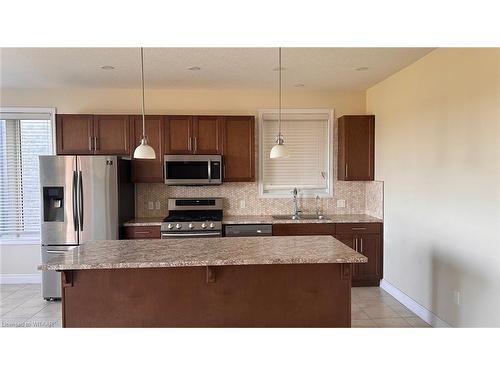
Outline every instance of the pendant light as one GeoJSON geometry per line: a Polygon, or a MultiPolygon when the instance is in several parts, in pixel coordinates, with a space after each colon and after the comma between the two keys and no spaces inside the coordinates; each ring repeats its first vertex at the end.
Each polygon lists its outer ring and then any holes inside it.
{"type": "Polygon", "coordinates": [[[136,159],[155,159],[156,155],[154,149],[148,145],[147,137],[145,133],[145,101],[144,96],[145,98],[144,79],[144,66],[143,49],[141,46],[140,50],[141,58],[141,77],[142,99],[142,135],[140,143],[134,151],[133,157],[136,159]]]}
{"type": "Polygon", "coordinates": [[[281,119],[282,105],[282,75],[281,52],[281,46],[279,49],[279,59],[278,73],[279,71],[278,80],[278,94],[279,98],[278,119],[278,135],[276,140],[276,144],[272,148],[270,152],[270,158],[275,159],[286,158],[290,156],[288,150],[284,144],[284,139],[281,130],[282,123],[281,119]]]}

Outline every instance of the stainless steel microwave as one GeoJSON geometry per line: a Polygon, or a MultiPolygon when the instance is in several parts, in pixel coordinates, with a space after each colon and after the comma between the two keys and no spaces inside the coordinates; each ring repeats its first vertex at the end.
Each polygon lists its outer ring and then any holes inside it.
{"type": "Polygon", "coordinates": [[[222,155],[164,155],[164,170],[165,184],[170,185],[218,185],[222,183],[222,155]]]}

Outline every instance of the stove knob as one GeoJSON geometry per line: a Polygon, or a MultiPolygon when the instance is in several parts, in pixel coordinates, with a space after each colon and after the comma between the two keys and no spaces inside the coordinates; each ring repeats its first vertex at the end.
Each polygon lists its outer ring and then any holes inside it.
{"type": "Polygon", "coordinates": [[[182,225],[180,224],[176,224],[175,228],[176,226],[176,229],[181,229],[182,227],[182,225]]]}
{"type": "Polygon", "coordinates": [[[173,228],[173,224],[168,224],[167,228],[168,226],[168,229],[172,229],[173,228]]]}
{"type": "Polygon", "coordinates": [[[215,224],[214,223],[210,223],[209,227],[212,228],[216,227],[215,226],[215,224]]]}
{"type": "Polygon", "coordinates": [[[201,226],[202,229],[205,229],[207,227],[206,223],[202,223],[201,226]]]}
{"type": "Polygon", "coordinates": [[[195,228],[193,227],[195,226],[191,223],[187,226],[191,229],[195,228]]]}

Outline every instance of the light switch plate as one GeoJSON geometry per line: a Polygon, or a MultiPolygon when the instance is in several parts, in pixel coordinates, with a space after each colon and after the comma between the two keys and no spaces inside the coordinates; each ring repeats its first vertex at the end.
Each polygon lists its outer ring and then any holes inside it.
{"type": "Polygon", "coordinates": [[[158,210],[162,209],[161,208],[161,203],[160,201],[156,201],[155,205],[155,209],[158,210]]]}
{"type": "Polygon", "coordinates": [[[246,201],[244,200],[240,200],[239,202],[241,210],[242,208],[243,210],[246,206],[246,201]]]}
{"type": "Polygon", "coordinates": [[[342,208],[346,207],[346,203],[344,199],[341,199],[337,200],[336,204],[338,208],[342,208]]]}
{"type": "Polygon", "coordinates": [[[152,201],[148,201],[148,208],[149,210],[153,210],[154,208],[154,203],[152,201]]]}

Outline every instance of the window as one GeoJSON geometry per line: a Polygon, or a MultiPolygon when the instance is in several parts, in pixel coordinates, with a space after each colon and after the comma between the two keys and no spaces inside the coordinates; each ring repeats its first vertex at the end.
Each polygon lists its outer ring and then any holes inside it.
{"type": "Polygon", "coordinates": [[[40,241],[40,202],[38,156],[42,155],[53,154],[54,137],[53,124],[54,113],[53,109],[27,108],[0,108],[0,115],[0,241],[5,242],[9,241],[20,242],[40,241]]]}
{"type": "Polygon", "coordinates": [[[332,184],[332,155],[333,133],[332,128],[333,110],[282,110],[282,130],[286,145],[291,156],[286,159],[270,159],[269,154],[272,147],[274,146],[278,131],[277,110],[261,110],[259,114],[260,155],[259,182],[259,193],[261,197],[289,197],[292,189],[296,186],[303,197],[313,197],[317,195],[325,197],[333,197],[332,184]]]}

